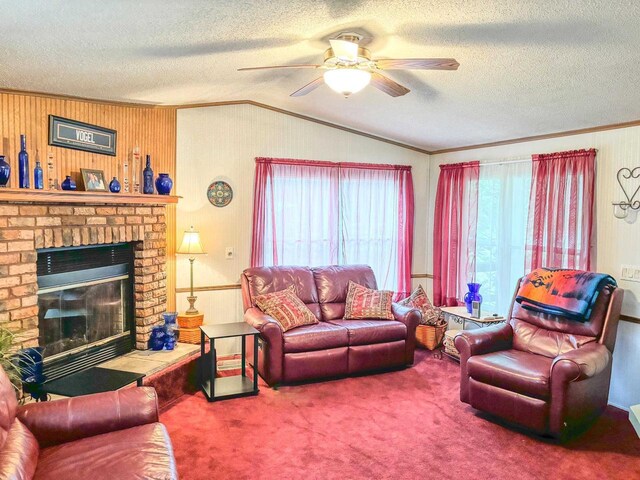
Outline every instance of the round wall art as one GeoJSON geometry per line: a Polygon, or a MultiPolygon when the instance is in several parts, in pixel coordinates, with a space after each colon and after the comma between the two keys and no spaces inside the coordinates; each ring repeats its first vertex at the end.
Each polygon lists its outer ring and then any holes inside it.
{"type": "Polygon", "coordinates": [[[228,205],[232,200],[233,196],[233,191],[231,187],[227,182],[221,181],[213,181],[209,186],[207,192],[207,196],[211,204],[217,207],[224,207],[228,205]]]}

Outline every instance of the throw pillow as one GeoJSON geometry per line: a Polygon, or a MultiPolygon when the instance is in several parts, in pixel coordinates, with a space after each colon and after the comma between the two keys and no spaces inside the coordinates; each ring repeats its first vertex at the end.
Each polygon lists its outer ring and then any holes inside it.
{"type": "Polygon", "coordinates": [[[411,295],[405,299],[398,302],[400,305],[412,307],[419,309],[422,314],[422,319],[420,323],[424,325],[438,325],[441,310],[433,306],[421,284],[411,293],[411,295]]]}
{"type": "Polygon", "coordinates": [[[364,319],[368,318],[394,320],[391,306],[393,297],[393,292],[389,291],[379,291],[370,289],[350,281],[349,284],[345,307],[344,319],[364,319]]]}
{"type": "Polygon", "coordinates": [[[276,320],[280,326],[283,332],[301,326],[319,323],[318,319],[300,299],[295,293],[295,289],[293,285],[284,290],[257,296],[254,301],[256,306],[262,311],[276,320]]]}

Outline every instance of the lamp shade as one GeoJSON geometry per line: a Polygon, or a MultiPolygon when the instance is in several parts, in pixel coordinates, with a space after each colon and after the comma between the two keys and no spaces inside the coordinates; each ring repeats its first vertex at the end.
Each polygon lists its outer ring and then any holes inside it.
{"type": "Polygon", "coordinates": [[[353,68],[337,68],[339,69],[327,70],[324,74],[324,81],[332,90],[345,96],[346,97],[363,89],[369,84],[371,77],[371,73],[367,71],[353,68]]]}
{"type": "Polygon", "coordinates": [[[176,253],[183,254],[188,254],[192,255],[205,253],[200,240],[199,232],[193,230],[193,226],[191,229],[184,232],[182,242],[179,248],[176,253]]]}

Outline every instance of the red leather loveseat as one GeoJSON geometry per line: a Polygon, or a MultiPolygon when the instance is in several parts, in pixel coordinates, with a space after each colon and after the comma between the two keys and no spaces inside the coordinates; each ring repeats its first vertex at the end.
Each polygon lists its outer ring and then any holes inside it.
{"type": "Polygon", "coordinates": [[[421,316],[419,310],[393,304],[394,320],[343,320],[349,280],[372,289],[377,289],[376,279],[370,267],[361,265],[351,266],[331,266],[314,268],[277,266],[248,268],[244,271],[241,278],[245,321],[260,331],[261,344],[259,352],[259,373],[269,385],[296,382],[406,366],[413,364],[415,345],[415,331],[421,316]],[[253,299],[258,295],[282,290],[294,284],[297,295],[321,322],[317,324],[301,326],[283,333],[277,322],[254,306],[253,299]]]}
{"type": "Polygon", "coordinates": [[[23,480],[53,479],[58,480],[121,480],[132,479],[169,480],[178,479],[171,443],[164,426],[158,422],[158,409],[155,391],[148,387],[130,388],[122,390],[48,402],[18,406],[13,388],[5,372],[0,367],[0,479],[23,480]]]}

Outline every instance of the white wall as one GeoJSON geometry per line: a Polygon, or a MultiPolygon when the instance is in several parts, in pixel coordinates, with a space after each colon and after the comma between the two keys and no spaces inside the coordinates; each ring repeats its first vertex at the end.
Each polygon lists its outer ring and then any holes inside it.
{"type": "MultiPolygon", "coordinates": [[[[196,259],[194,270],[194,282],[196,286],[237,284],[242,270],[249,267],[253,201],[254,158],[261,156],[351,162],[411,164],[414,183],[416,211],[415,223],[413,273],[426,273],[426,246],[427,216],[422,208],[427,204],[428,156],[411,150],[251,105],[231,105],[177,110],[177,194],[183,197],[177,206],[177,242],[181,241],[183,231],[192,225],[200,231],[208,255],[196,259]],[[234,189],[234,198],[229,206],[220,209],[209,204],[206,194],[209,183],[219,179],[227,181],[234,189]],[[228,261],[224,255],[226,246],[234,248],[236,257],[228,261]]],[[[242,320],[242,304],[240,290],[198,292],[197,308],[205,313],[205,323],[224,323],[242,320]]],[[[178,255],[177,266],[177,288],[189,287],[189,264],[187,259],[178,255]]],[[[180,311],[187,309],[186,293],[178,293],[177,306],[180,311]]],[[[233,353],[234,345],[228,344],[220,353],[233,353]]]]}
{"type": "MultiPolygon", "coordinates": [[[[429,217],[427,225],[427,272],[432,273],[432,246],[433,208],[440,164],[474,160],[491,161],[529,156],[534,153],[544,153],[593,147],[597,149],[596,222],[596,270],[620,278],[622,265],[640,265],[640,249],[637,242],[640,237],[640,219],[631,225],[614,217],[611,202],[620,200],[624,198],[615,178],[619,168],[640,166],[640,127],[626,128],[515,144],[434,155],[430,158],[429,193],[428,205],[429,217]]],[[[621,321],[615,350],[610,403],[626,408],[640,401],[640,325],[621,321]]],[[[625,291],[623,313],[635,317],[640,317],[640,283],[619,280],[619,284],[625,291]]]]}

